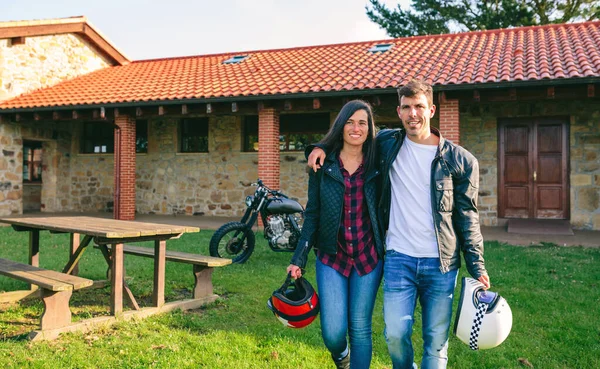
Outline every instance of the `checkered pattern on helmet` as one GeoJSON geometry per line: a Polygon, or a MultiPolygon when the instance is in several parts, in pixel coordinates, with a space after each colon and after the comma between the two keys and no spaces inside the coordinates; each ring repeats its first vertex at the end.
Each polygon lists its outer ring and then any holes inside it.
{"type": "Polygon", "coordinates": [[[487,311],[489,305],[486,303],[480,302],[477,307],[477,309],[473,323],[471,329],[469,341],[469,345],[472,350],[478,350],[478,340],[481,327],[484,317],[487,311]]]}

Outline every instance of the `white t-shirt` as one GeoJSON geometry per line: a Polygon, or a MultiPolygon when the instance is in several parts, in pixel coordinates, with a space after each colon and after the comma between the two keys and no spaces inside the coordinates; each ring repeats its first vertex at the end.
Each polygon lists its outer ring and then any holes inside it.
{"type": "Polygon", "coordinates": [[[431,201],[431,164],[437,152],[437,146],[419,144],[405,138],[402,146],[390,169],[391,191],[391,206],[389,226],[386,241],[387,249],[396,251],[414,257],[439,257],[439,253],[433,221],[431,201]]]}

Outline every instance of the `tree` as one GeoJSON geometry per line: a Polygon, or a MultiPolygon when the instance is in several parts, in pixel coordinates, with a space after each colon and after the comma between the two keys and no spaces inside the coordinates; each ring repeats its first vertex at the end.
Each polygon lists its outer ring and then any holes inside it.
{"type": "Polygon", "coordinates": [[[371,7],[366,6],[366,12],[371,21],[375,22],[392,37],[404,37],[409,36],[504,28],[555,23],[563,23],[579,21],[600,19],[600,2],[596,0],[412,0],[411,10],[404,10],[399,5],[394,9],[390,10],[378,0],[369,0],[371,7]]]}

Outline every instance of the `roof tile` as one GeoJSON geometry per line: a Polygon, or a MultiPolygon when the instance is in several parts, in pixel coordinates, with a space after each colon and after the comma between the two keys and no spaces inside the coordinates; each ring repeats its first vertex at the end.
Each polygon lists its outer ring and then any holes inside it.
{"type": "Polygon", "coordinates": [[[127,65],[111,67],[69,80],[54,86],[29,93],[1,103],[0,109],[13,109],[64,106],[97,105],[127,102],[132,104],[147,101],[202,99],[338,91],[346,91],[369,88],[395,88],[414,77],[431,81],[434,85],[494,83],[517,81],[535,81],[567,78],[600,77],[600,22],[590,22],[474,32],[455,34],[411,37],[388,40],[282,49],[135,61],[127,65]],[[389,51],[372,53],[367,50],[379,43],[390,43],[394,45],[389,51]],[[234,55],[250,55],[247,59],[237,64],[221,64],[234,55]]]}

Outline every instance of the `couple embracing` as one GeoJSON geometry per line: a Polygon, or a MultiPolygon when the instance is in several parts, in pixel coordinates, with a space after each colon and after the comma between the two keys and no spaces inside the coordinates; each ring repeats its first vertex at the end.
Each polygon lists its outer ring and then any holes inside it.
{"type": "Polygon", "coordinates": [[[298,278],[307,261],[309,250],[314,248],[316,255],[316,275],[321,307],[321,329],[324,342],[337,368],[369,369],[372,355],[372,317],[377,291],[383,277],[385,337],[394,369],[416,368],[411,338],[417,299],[421,305],[424,349],[421,369],[446,368],[449,328],[452,315],[452,303],[462,252],[468,272],[488,289],[490,281],[484,265],[482,236],[480,230],[477,203],[479,176],[478,161],[467,150],[444,139],[429,123],[436,111],[431,85],[418,81],[412,81],[398,89],[399,103],[397,112],[404,129],[388,129],[376,132],[372,110],[368,103],[356,99],[344,105],[326,136],[315,145],[307,164],[313,168],[309,176],[308,197],[302,234],[295,253],[287,270],[294,278],[298,278]]]}

